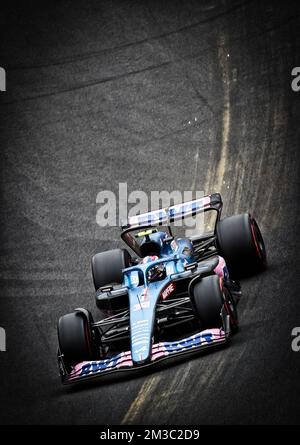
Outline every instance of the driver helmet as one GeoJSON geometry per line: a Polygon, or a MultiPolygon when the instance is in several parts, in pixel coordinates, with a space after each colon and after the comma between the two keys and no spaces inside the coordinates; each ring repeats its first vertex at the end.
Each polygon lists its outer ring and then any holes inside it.
{"type": "Polygon", "coordinates": [[[164,279],[166,275],[165,270],[165,266],[163,263],[159,263],[149,269],[147,274],[147,278],[148,282],[158,281],[164,279]]]}

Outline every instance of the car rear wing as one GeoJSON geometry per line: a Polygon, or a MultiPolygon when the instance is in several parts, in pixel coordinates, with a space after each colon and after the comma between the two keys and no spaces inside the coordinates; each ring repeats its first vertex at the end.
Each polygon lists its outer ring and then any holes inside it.
{"type": "Polygon", "coordinates": [[[161,225],[168,225],[177,220],[193,216],[201,212],[209,210],[215,210],[220,214],[222,207],[222,199],[220,193],[209,195],[201,198],[171,206],[167,208],[157,210],[142,214],[129,217],[125,224],[122,224],[122,230],[133,230],[141,227],[145,227],[161,225]]]}

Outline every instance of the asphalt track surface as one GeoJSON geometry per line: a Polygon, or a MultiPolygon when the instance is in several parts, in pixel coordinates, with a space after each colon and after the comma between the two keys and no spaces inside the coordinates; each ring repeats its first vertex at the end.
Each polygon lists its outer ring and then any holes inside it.
{"type": "Polygon", "coordinates": [[[0,324],[7,331],[7,352],[0,354],[1,385],[0,412],[1,423],[84,424],[106,424],[299,423],[300,354],[291,351],[291,329],[300,325],[299,271],[299,115],[300,95],[291,90],[291,69],[300,65],[300,35],[299,2],[206,0],[202,1],[117,1],[30,3],[21,7],[9,6],[4,15],[1,65],[7,68],[7,92],[0,93],[1,145],[1,301],[0,324]],[[96,224],[97,192],[106,189],[116,191],[120,182],[128,182],[128,190],[203,190],[207,193],[219,191],[223,194],[225,215],[251,210],[261,225],[269,253],[269,270],[262,275],[243,281],[244,296],[239,306],[241,329],[229,348],[191,360],[146,376],[71,391],[61,386],[56,372],[56,323],[59,316],[81,305],[95,311],[89,258],[94,252],[120,245],[118,228],[102,229],[96,224]]]}

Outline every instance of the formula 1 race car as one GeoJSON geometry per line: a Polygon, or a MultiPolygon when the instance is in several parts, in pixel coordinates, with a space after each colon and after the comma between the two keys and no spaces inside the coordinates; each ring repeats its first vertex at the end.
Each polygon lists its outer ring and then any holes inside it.
{"type": "Polygon", "coordinates": [[[60,318],[58,324],[58,362],[63,384],[80,382],[110,374],[136,371],[150,367],[168,359],[180,357],[207,349],[225,345],[238,327],[237,304],[241,294],[239,278],[262,271],[266,266],[266,252],[262,235],[254,218],[248,213],[221,219],[222,199],[218,193],[185,203],[128,218],[122,229],[121,237],[135,255],[131,255],[127,249],[116,249],[95,254],[92,260],[92,271],[96,294],[96,303],[101,313],[101,319],[95,323],[90,312],[80,308],[60,318]],[[210,230],[186,238],[173,236],[176,222],[208,212],[215,217],[210,230]]]}

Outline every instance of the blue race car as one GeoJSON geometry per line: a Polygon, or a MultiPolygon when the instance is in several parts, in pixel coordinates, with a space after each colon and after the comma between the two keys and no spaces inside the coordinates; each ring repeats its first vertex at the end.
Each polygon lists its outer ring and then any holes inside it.
{"type": "Polygon", "coordinates": [[[221,219],[222,201],[220,194],[213,194],[203,198],[129,218],[122,228],[121,237],[135,255],[124,249],[116,249],[95,254],[92,260],[92,271],[96,294],[96,304],[101,313],[101,320],[94,322],[90,311],[80,308],[60,318],[58,324],[58,362],[63,384],[81,382],[115,373],[131,373],[156,365],[166,360],[225,345],[238,327],[237,304],[241,294],[240,286],[236,279],[262,271],[266,266],[266,252],[262,235],[254,218],[248,213],[221,219]],[[209,217],[212,230],[186,238],[174,236],[173,232],[177,221],[207,213],[214,214],[214,221],[209,217]]]}

